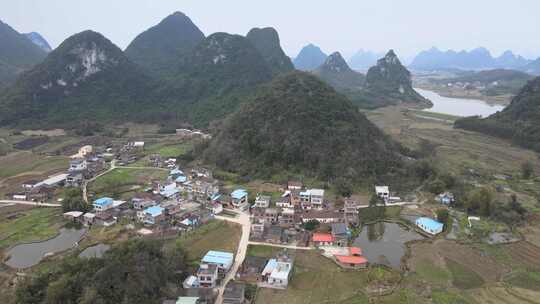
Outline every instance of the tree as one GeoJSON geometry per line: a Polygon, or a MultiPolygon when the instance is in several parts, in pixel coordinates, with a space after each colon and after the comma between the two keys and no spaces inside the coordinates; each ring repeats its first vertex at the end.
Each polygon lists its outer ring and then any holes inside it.
{"type": "Polygon", "coordinates": [[[447,223],[449,218],[449,211],[446,209],[439,209],[436,211],[437,219],[440,223],[446,224],[445,225],[445,227],[447,223]]]}
{"type": "Polygon", "coordinates": [[[494,197],[493,192],[488,188],[484,187],[477,189],[473,190],[468,193],[466,202],[465,206],[469,212],[476,213],[480,215],[487,216],[491,215],[491,205],[493,201],[494,197]]]}
{"type": "Polygon", "coordinates": [[[525,179],[530,179],[534,174],[534,168],[532,162],[528,161],[527,161],[523,163],[522,164],[521,168],[522,174],[522,178],[525,179]]]}
{"type": "Polygon", "coordinates": [[[64,212],[75,211],[87,212],[91,210],[91,205],[85,202],[82,196],[82,191],[79,189],[70,189],[66,191],[64,200],[62,202],[62,207],[64,212]]]}
{"type": "Polygon", "coordinates": [[[429,191],[434,194],[437,195],[445,191],[446,187],[445,183],[439,179],[435,179],[434,181],[430,182],[427,186],[429,191]]]}
{"type": "Polygon", "coordinates": [[[318,228],[320,224],[319,221],[315,220],[311,220],[303,224],[304,229],[308,230],[309,231],[313,231],[318,228]]]}

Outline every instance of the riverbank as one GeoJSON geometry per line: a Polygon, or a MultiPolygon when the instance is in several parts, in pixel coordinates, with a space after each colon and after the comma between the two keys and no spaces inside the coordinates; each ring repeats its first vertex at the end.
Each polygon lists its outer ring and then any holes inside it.
{"type": "Polygon", "coordinates": [[[433,85],[423,83],[415,86],[418,88],[424,90],[432,91],[444,97],[450,98],[465,99],[472,99],[481,100],[491,105],[496,105],[507,106],[511,101],[513,95],[508,94],[502,95],[490,96],[483,94],[478,90],[466,90],[458,88],[452,88],[444,86],[437,85],[433,85]]]}

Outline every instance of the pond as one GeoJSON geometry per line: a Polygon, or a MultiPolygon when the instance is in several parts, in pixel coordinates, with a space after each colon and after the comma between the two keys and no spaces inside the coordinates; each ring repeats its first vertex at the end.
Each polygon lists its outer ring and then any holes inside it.
{"type": "Polygon", "coordinates": [[[480,116],[485,117],[495,113],[504,109],[505,106],[490,104],[482,100],[475,99],[455,98],[442,96],[435,92],[416,88],[414,89],[424,97],[428,99],[433,103],[433,107],[424,110],[426,111],[446,114],[463,117],[470,116],[480,116]]]}
{"type": "Polygon", "coordinates": [[[99,244],[89,247],[82,251],[79,255],[79,257],[84,258],[101,258],[105,252],[109,250],[110,249],[110,245],[102,244],[99,244]]]}
{"type": "Polygon", "coordinates": [[[21,269],[27,268],[36,265],[46,256],[52,255],[56,253],[64,251],[77,246],[77,244],[82,238],[87,231],[84,229],[69,229],[63,228],[57,236],[51,239],[45,241],[29,243],[17,245],[10,249],[7,253],[8,259],[5,263],[12,268],[21,269]]]}
{"type": "Polygon", "coordinates": [[[408,230],[405,227],[395,223],[380,222],[364,226],[359,236],[355,239],[354,244],[362,249],[364,255],[370,263],[383,264],[396,269],[400,269],[401,263],[401,258],[405,255],[406,249],[405,243],[411,241],[424,239],[424,237],[412,230],[408,230]]]}

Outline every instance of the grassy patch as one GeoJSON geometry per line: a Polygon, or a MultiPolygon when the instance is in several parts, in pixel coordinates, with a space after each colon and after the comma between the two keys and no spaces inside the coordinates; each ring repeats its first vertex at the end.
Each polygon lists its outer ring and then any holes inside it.
{"type": "Polygon", "coordinates": [[[466,268],[462,265],[449,259],[446,259],[446,264],[448,268],[452,275],[452,282],[455,287],[462,289],[471,289],[478,288],[482,286],[484,282],[482,278],[476,273],[466,268]]]}
{"type": "Polygon", "coordinates": [[[146,154],[158,154],[162,157],[166,158],[177,157],[182,155],[186,153],[193,148],[193,143],[159,143],[146,148],[144,152],[146,154]]]}
{"type": "Polygon", "coordinates": [[[93,182],[90,186],[90,191],[95,192],[97,196],[126,197],[133,191],[140,191],[141,186],[142,187],[148,186],[152,179],[165,179],[168,173],[167,171],[155,169],[140,169],[118,168],[107,174],[102,176],[93,182]]]}
{"type": "Polygon", "coordinates": [[[44,240],[52,237],[58,234],[58,229],[65,223],[61,215],[61,209],[57,208],[35,208],[22,212],[21,211],[22,216],[12,220],[4,219],[0,222],[0,248],[6,248],[12,245],[25,242],[44,240]]]}
{"type": "Polygon", "coordinates": [[[362,271],[344,270],[336,266],[333,262],[321,256],[316,251],[296,251],[295,263],[292,276],[287,290],[279,291],[268,289],[260,289],[255,303],[259,304],[274,303],[286,303],[290,304],[305,303],[315,304],[320,303],[341,303],[345,304],[362,303],[367,303],[367,299],[363,292],[364,287],[369,283],[370,279],[367,271],[362,271]]]}
{"type": "Polygon", "coordinates": [[[64,157],[46,157],[34,154],[30,152],[16,152],[0,158],[0,178],[11,177],[22,173],[31,172],[42,174],[57,170],[66,169],[69,164],[68,162],[68,158],[64,157]]]}
{"type": "Polygon", "coordinates": [[[506,279],[504,281],[514,286],[537,291],[540,291],[540,271],[520,271],[506,279]]]}
{"type": "Polygon", "coordinates": [[[221,221],[212,221],[207,224],[202,226],[195,230],[183,236],[177,240],[177,245],[181,246],[186,252],[187,257],[189,262],[197,262],[210,250],[217,250],[229,252],[236,254],[237,248],[241,235],[241,227],[238,225],[221,221]]]}
{"type": "Polygon", "coordinates": [[[281,251],[283,249],[279,248],[270,246],[252,245],[249,245],[247,251],[247,255],[250,256],[262,257],[269,258],[274,257],[277,253],[281,251]]]}
{"type": "Polygon", "coordinates": [[[432,292],[432,302],[435,304],[465,304],[469,303],[467,300],[460,295],[446,290],[436,290],[432,292]]]}
{"type": "Polygon", "coordinates": [[[415,271],[422,277],[428,281],[438,285],[446,285],[450,277],[450,273],[444,269],[441,268],[434,265],[432,261],[425,260],[421,260],[417,263],[415,271]]]}

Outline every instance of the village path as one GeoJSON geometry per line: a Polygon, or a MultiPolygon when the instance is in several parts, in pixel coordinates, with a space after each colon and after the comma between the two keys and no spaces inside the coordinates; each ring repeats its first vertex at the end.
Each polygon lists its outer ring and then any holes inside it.
{"type": "Polygon", "coordinates": [[[234,263],[229,271],[226,276],[218,290],[218,296],[215,304],[223,304],[223,294],[227,283],[235,278],[239,268],[242,264],[244,260],[246,255],[249,242],[249,238],[251,226],[251,223],[249,215],[243,212],[238,211],[234,210],[229,210],[233,212],[238,216],[234,217],[216,216],[216,219],[236,223],[242,225],[242,233],[240,241],[237,250],[234,263]]]}
{"type": "Polygon", "coordinates": [[[272,247],[283,248],[297,250],[313,250],[316,248],[312,247],[306,247],[291,245],[275,244],[263,242],[249,241],[248,244],[251,245],[265,246],[272,247]]]}
{"type": "Polygon", "coordinates": [[[3,204],[13,204],[28,205],[46,207],[62,207],[62,205],[61,204],[49,203],[45,203],[28,201],[8,200],[0,200],[0,203],[3,204]]]}
{"type": "Polygon", "coordinates": [[[88,180],[84,181],[82,189],[83,194],[83,198],[86,203],[88,203],[88,199],[87,192],[88,184],[92,182],[98,178],[104,175],[109,173],[117,168],[116,165],[116,160],[113,160],[112,159],[110,168],[103,172],[95,176],[88,180]]]}

